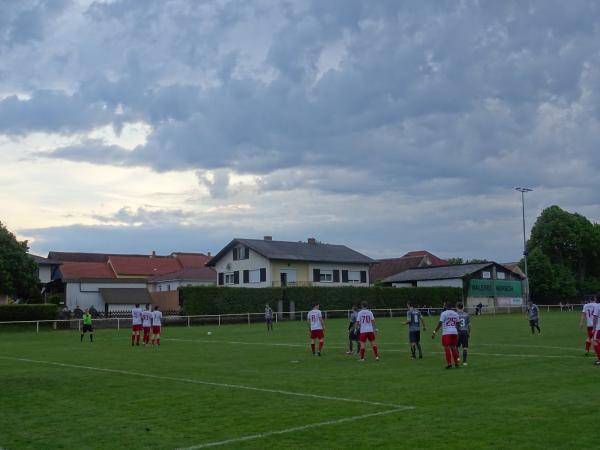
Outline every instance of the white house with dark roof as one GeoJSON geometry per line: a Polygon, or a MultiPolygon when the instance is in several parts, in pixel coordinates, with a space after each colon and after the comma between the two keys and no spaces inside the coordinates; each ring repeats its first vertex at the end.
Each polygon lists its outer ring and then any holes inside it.
{"type": "Polygon", "coordinates": [[[369,286],[369,267],[374,261],[370,258],[344,245],[324,244],[311,237],[305,242],[275,241],[269,236],[265,236],[263,240],[253,239],[234,239],[212,258],[207,265],[215,268],[219,286],[249,287],[294,286],[369,286]]]}

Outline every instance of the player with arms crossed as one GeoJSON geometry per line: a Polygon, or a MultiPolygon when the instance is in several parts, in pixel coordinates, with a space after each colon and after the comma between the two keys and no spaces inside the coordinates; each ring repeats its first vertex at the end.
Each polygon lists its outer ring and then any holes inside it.
{"type": "Polygon", "coordinates": [[[458,342],[458,331],[457,327],[459,322],[459,317],[457,312],[451,309],[449,303],[444,303],[444,311],[440,314],[440,319],[432,335],[432,339],[434,339],[438,330],[441,328],[443,329],[442,342],[445,352],[445,357],[447,364],[446,369],[452,369],[452,360],[454,360],[455,367],[458,368],[459,359],[457,346],[458,342]]]}
{"type": "Polygon", "coordinates": [[[379,361],[378,346],[377,348],[375,333],[377,330],[375,327],[375,319],[373,313],[368,309],[368,305],[366,301],[361,302],[361,309],[358,314],[355,325],[356,329],[360,328],[359,340],[360,344],[360,356],[359,361],[364,362],[366,344],[367,338],[370,342],[375,356],[376,361],[379,361]]]}
{"type": "Polygon", "coordinates": [[[457,305],[457,311],[459,318],[459,330],[457,348],[462,347],[463,351],[463,366],[467,366],[467,361],[469,341],[471,330],[470,317],[468,313],[464,310],[464,306],[462,302],[458,302],[457,305]]]}
{"type": "Polygon", "coordinates": [[[152,323],[152,313],[149,308],[149,305],[147,304],[142,312],[142,319],[143,337],[143,341],[145,347],[150,342],[150,335],[152,323]]]}
{"type": "Polygon", "coordinates": [[[142,326],[142,310],[138,307],[141,305],[136,304],[131,313],[132,315],[132,346],[136,345],[139,346],[140,338],[140,333],[142,326]]]}
{"type": "Polygon", "coordinates": [[[162,313],[159,309],[159,306],[157,305],[152,313],[152,345],[156,345],[160,346],[161,325],[162,317],[162,313]]]}
{"type": "Polygon", "coordinates": [[[420,359],[424,358],[423,357],[422,351],[420,343],[420,336],[421,324],[424,332],[426,329],[425,324],[421,312],[417,309],[413,307],[411,303],[407,303],[408,310],[407,313],[407,320],[405,324],[409,325],[409,339],[411,354],[411,359],[416,359],[416,351],[418,348],[419,358],[420,359]]]}
{"type": "Polygon", "coordinates": [[[585,320],[587,327],[587,337],[585,341],[585,356],[588,356],[591,345],[591,340],[593,336],[594,332],[593,324],[594,318],[594,311],[596,307],[598,298],[595,296],[591,296],[588,301],[583,307],[579,324],[579,328],[582,329],[585,320]]]}
{"type": "Polygon", "coordinates": [[[307,318],[311,342],[311,348],[313,356],[315,355],[315,341],[318,340],[318,356],[321,356],[321,352],[324,344],[324,325],[322,315],[319,309],[319,304],[314,304],[312,310],[308,313],[307,318]]]}

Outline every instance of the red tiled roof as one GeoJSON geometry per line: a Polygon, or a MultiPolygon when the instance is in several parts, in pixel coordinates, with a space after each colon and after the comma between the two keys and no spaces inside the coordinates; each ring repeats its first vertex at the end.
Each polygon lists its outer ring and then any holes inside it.
{"type": "Polygon", "coordinates": [[[426,266],[425,260],[425,256],[402,256],[404,257],[378,260],[370,267],[370,280],[373,282],[382,280],[388,277],[410,269],[426,266]]]}
{"type": "Polygon", "coordinates": [[[177,271],[183,268],[176,258],[163,256],[111,256],[109,261],[118,276],[130,276],[134,275],[143,276],[147,276],[160,275],[177,271]]]}
{"type": "Polygon", "coordinates": [[[214,269],[207,267],[191,267],[182,269],[176,272],[159,275],[149,278],[149,282],[156,282],[174,280],[190,280],[205,281],[216,282],[217,278],[216,272],[214,269]]]}
{"type": "Polygon", "coordinates": [[[432,266],[443,266],[448,265],[448,261],[440,258],[425,250],[419,251],[412,251],[407,253],[402,257],[423,257],[428,256],[432,266]]]}
{"type": "Polygon", "coordinates": [[[79,279],[83,278],[98,279],[107,279],[116,278],[114,273],[107,263],[101,262],[79,262],[65,261],[60,267],[63,279],[79,279]]]}
{"type": "Polygon", "coordinates": [[[177,259],[184,268],[199,267],[205,267],[206,263],[212,258],[202,253],[173,253],[172,255],[177,259]]]}

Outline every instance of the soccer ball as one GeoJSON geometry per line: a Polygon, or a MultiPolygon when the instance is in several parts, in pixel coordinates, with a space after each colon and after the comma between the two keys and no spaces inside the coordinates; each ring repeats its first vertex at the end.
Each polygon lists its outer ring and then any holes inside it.
{"type": "Polygon", "coordinates": [[[212,331],[208,331],[207,334],[209,336],[211,336],[212,335],[212,331]]]}

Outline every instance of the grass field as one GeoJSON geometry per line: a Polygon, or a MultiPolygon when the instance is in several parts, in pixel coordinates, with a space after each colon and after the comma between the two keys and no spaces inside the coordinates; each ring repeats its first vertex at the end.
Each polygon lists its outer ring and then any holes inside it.
{"type": "MultiPolygon", "coordinates": [[[[409,358],[406,327],[399,318],[378,320],[381,361],[376,363],[370,350],[364,365],[346,354],[346,320],[327,321],[324,356],[311,357],[304,323],[279,323],[270,335],[262,325],[231,325],[220,327],[165,327],[161,348],[131,347],[127,330],[99,330],[94,343],[80,342],[76,331],[29,332],[0,329],[0,447],[4,449],[91,449],[144,448],[161,449],[217,447],[228,449],[291,448],[295,449],[410,448],[476,449],[494,448],[529,449],[595,448],[600,369],[592,365],[594,358],[583,358],[583,333],[578,328],[578,312],[556,312],[541,315],[542,336],[531,336],[524,315],[474,316],[468,368],[446,370],[439,338],[432,342],[428,331],[422,338],[426,358],[414,361],[409,358]]],[[[425,318],[430,332],[435,319],[425,318]]]]}

